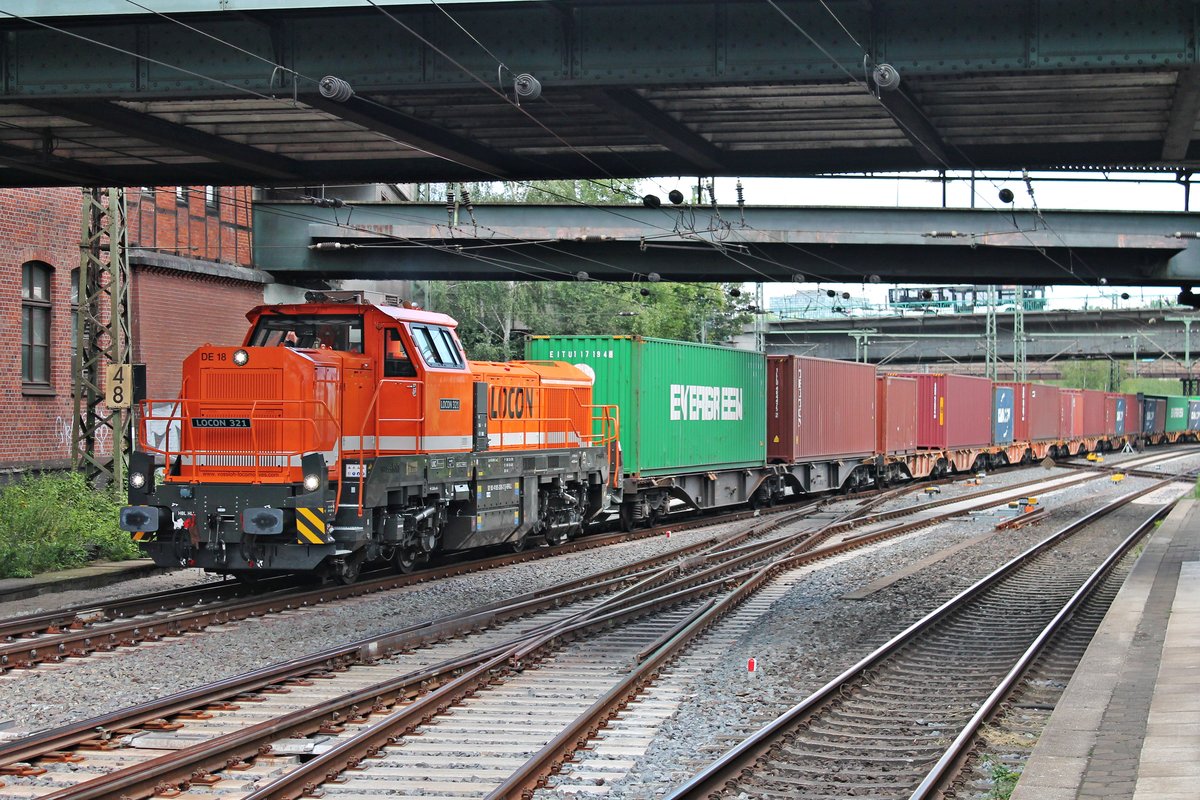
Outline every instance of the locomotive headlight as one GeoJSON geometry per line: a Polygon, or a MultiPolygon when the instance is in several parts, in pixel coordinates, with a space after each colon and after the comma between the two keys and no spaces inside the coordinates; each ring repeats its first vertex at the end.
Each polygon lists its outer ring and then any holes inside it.
{"type": "Polygon", "coordinates": [[[303,485],[306,491],[311,492],[316,491],[320,485],[320,476],[316,474],[309,474],[304,476],[303,485]]]}
{"type": "Polygon", "coordinates": [[[243,366],[248,362],[249,356],[248,352],[243,349],[236,350],[233,355],[233,362],[238,366],[243,366]]]}
{"type": "Polygon", "coordinates": [[[146,483],[146,476],[140,472],[132,472],[129,477],[129,485],[135,489],[140,489],[144,487],[146,483]]]}

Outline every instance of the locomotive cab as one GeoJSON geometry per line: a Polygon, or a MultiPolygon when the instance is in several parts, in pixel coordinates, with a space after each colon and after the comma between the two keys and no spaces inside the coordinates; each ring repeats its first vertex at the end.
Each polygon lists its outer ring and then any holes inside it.
{"type": "Polygon", "coordinates": [[[482,364],[467,361],[450,317],[412,309],[324,302],[256,308],[247,315],[252,325],[241,348],[203,346],[186,359],[180,398],[143,403],[141,443],[162,442],[135,454],[131,467],[130,506],[122,510],[121,524],[159,564],[195,566],[244,578],[269,573],[319,573],[353,581],[363,563],[386,560],[407,571],[436,552],[499,544],[520,548],[531,535],[552,542],[570,538],[602,510],[608,478],[608,449],[616,439],[615,411],[591,406],[591,381],[570,364],[482,364]],[[164,465],[160,480],[154,480],[156,460],[164,465]],[[168,434],[149,439],[151,428],[168,434]]]}

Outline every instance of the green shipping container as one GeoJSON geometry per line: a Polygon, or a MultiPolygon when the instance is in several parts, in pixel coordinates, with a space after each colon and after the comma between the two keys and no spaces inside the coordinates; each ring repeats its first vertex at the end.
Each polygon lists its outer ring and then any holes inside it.
{"type": "Polygon", "coordinates": [[[531,338],[525,351],[530,360],[564,361],[589,367],[595,375],[594,403],[619,405],[620,436],[624,474],[651,476],[753,466],[765,463],[766,422],[765,359],[761,353],[693,343],[625,336],[556,336],[531,338]]]}
{"type": "Polygon", "coordinates": [[[1166,402],[1166,409],[1165,432],[1181,432],[1188,430],[1189,405],[1187,396],[1165,396],[1166,402]]]}

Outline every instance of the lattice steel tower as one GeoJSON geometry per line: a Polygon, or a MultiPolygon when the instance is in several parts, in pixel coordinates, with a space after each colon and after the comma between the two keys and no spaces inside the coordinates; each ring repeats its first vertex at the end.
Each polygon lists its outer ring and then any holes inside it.
{"type": "Polygon", "coordinates": [[[987,304],[985,330],[985,350],[986,376],[993,381],[997,380],[998,360],[996,302],[996,287],[992,285],[987,285],[987,304]]]}
{"type": "Polygon", "coordinates": [[[1027,381],[1027,347],[1024,324],[1025,305],[1023,287],[1017,284],[1014,288],[1013,336],[1013,365],[1014,381],[1027,381]]]}
{"type": "Polygon", "coordinates": [[[72,431],[72,463],[91,481],[98,483],[123,482],[130,447],[131,411],[105,405],[105,367],[111,365],[131,365],[132,347],[131,331],[130,270],[127,258],[127,237],[125,195],[122,189],[83,189],[79,301],[76,322],[76,350],[74,368],[74,411],[72,431]],[[104,453],[106,443],[111,443],[110,453],[104,453]]]}

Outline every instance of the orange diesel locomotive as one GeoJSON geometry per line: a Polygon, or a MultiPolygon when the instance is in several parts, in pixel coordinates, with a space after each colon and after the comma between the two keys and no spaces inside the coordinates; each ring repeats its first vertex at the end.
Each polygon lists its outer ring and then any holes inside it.
{"type": "Polygon", "coordinates": [[[247,315],[252,325],[242,347],[202,346],[185,360],[180,398],[143,402],[139,449],[130,460],[129,505],[121,511],[121,524],[160,566],[194,566],[247,579],[269,573],[317,573],[352,582],[365,562],[387,560],[406,572],[436,552],[503,544],[520,550],[532,538],[556,543],[570,538],[603,509],[615,465],[618,432],[615,407],[592,405],[592,378],[576,367],[560,362],[471,363],[465,357],[450,317],[418,310],[365,304],[356,296],[340,303],[320,294],[309,304],[257,307],[247,315]]]}

